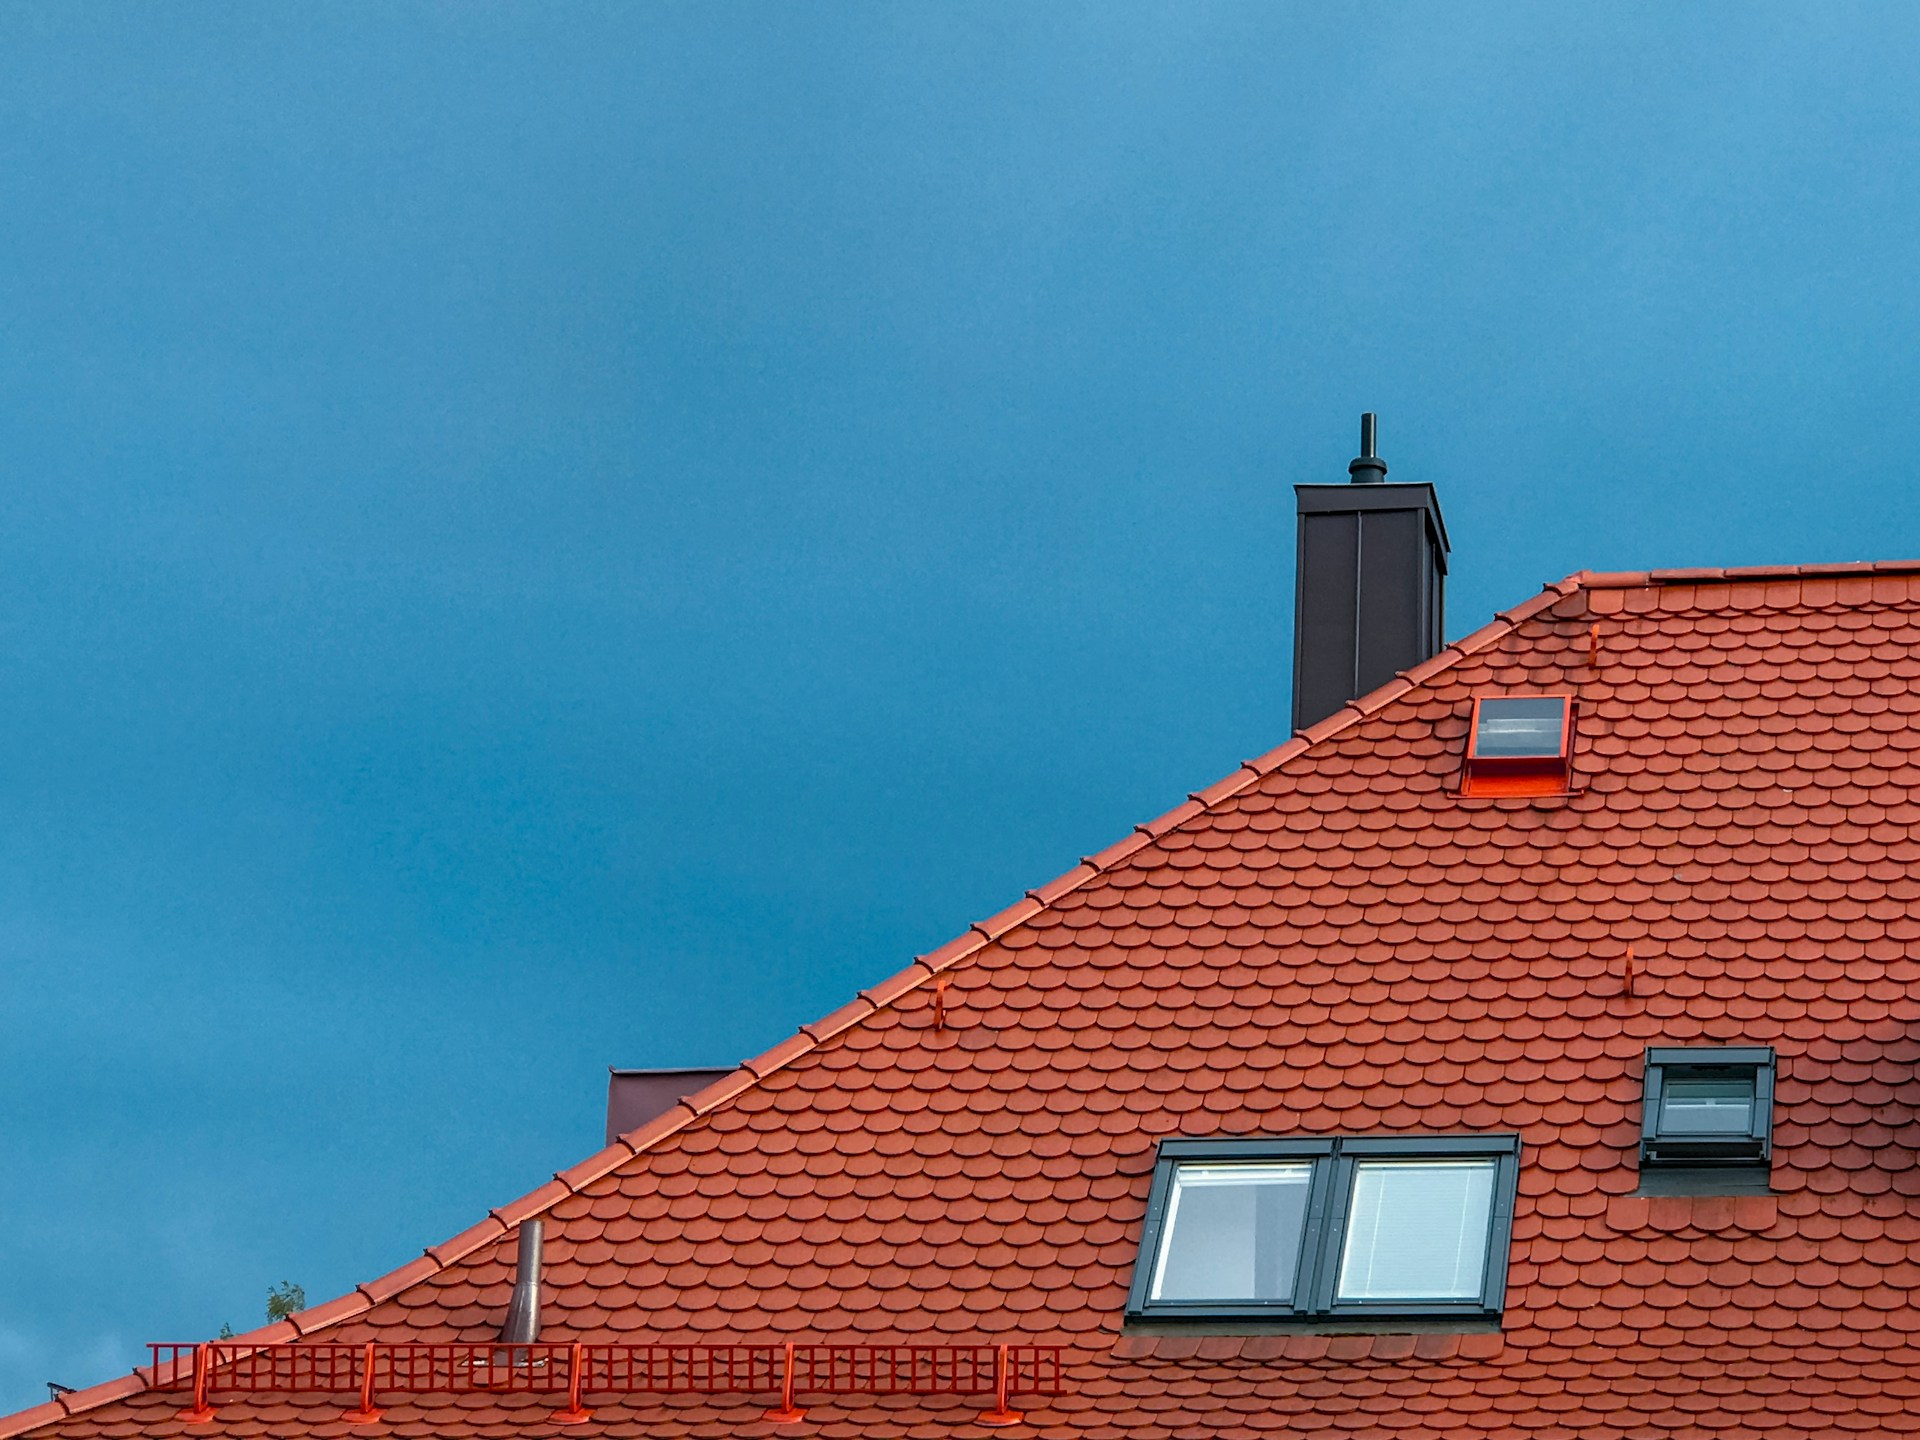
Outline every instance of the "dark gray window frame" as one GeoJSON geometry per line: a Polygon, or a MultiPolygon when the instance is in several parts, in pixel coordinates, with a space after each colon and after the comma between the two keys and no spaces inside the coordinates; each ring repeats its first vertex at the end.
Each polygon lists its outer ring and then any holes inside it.
{"type": "Polygon", "coordinates": [[[1775,1053],[1770,1047],[1701,1046],[1697,1047],[1649,1047],[1644,1058],[1642,1169],[1704,1169],[1718,1167],[1766,1168],[1770,1163],[1773,1097],[1777,1065],[1775,1053]],[[1754,1101],[1749,1129],[1744,1133],[1724,1132],[1701,1134],[1666,1130],[1660,1124],[1666,1080],[1674,1071],[1737,1071],[1753,1075],[1754,1101]]]}
{"type": "Polygon", "coordinates": [[[1161,1140],[1126,1313],[1137,1320],[1229,1320],[1294,1321],[1483,1318],[1498,1316],[1503,1310],[1520,1152],[1518,1134],[1230,1139],[1169,1139],[1161,1140]],[[1412,1302],[1406,1300],[1338,1301],[1333,1294],[1348,1220],[1356,1161],[1380,1158],[1489,1158],[1497,1162],[1481,1295],[1470,1299],[1412,1302]],[[1305,1159],[1314,1162],[1293,1292],[1290,1300],[1259,1302],[1153,1301],[1148,1296],[1159,1250],[1174,1170],[1181,1164],[1305,1159]]]}

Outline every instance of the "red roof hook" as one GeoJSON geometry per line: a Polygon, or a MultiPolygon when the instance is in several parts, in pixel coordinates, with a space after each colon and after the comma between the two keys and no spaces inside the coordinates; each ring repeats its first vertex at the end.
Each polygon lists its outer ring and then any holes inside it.
{"type": "Polygon", "coordinates": [[[794,1342],[786,1342],[783,1348],[783,1373],[781,1399],[778,1406],[765,1412],[763,1418],[777,1424],[792,1423],[804,1420],[805,1412],[794,1405],[794,1342]]]}
{"type": "Polygon", "coordinates": [[[177,1418],[190,1425],[211,1424],[216,1414],[208,1399],[211,1380],[211,1366],[210,1347],[204,1343],[193,1346],[193,1398],[191,1408],[177,1413],[177,1418]]]}
{"type": "Polygon", "coordinates": [[[374,1403],[375,1344],[370,1342],[365,1345],[363,1355],[363,1375],[358,1408],[345,1413],[342,1418],[349,1424],[362,1425],[377,1423],[382,1417],[382,1412],[374,1403]]]}
{"type": "Polygon", "coordinates": [[[1010,1389],[1009,1346],[1001,1343],[997,1348],[996,1361],[996,1388],[994,1408],[979,1417],[978,1423],[987,1427],[1006,1427],[1021,1423],[1024,1418],[1022,1413],[1010,1409],[1008,1404],[1010,1389]]]}
{"type": "Polygon", "coordinates": [[[554,1423],[562,1425],[576,1425],[586,1423],[592,1419],[592,1412],[583,1408],[581,1394],[583,1387],[584,1357],[582,1344],[576,1341],[570,1346],[568,1364],[569,1384],[566,1408],[553,1412],[550,1418],[554,1423]]]}

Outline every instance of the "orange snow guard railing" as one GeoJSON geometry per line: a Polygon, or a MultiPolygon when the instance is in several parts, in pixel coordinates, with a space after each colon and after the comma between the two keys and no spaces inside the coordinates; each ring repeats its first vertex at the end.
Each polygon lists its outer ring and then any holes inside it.
{"type": "Polygon", "coordinates": [[[583,1424],[593,1418],[586,1397],[755,1394],[780,1397],[764,1418],[790,1424],[804,1419],[802,1397],[921,1395],[991,1396],[994,1406],[977,1417],[978,1423],[1005,1426],[1021,1421],[1011,1403],[1016,1396],[1051,1396],[1061,1393],[1062,1347],[1001,1344],[964,1345],[702,1344],[286,1344],[266,1346],[214,1342],[151,1345],[154,1387],[191,1390],[192,1401],[179,1418],[196,1425],[216,1419],[215,1397],[268,1392],[357,1392],[358,1404],[341,1417],[354,1425],[377,1422],[381,1397],[432,1394],[538,1394],[565,1398],[549,1418],[561,1424],[583,1424]]]}

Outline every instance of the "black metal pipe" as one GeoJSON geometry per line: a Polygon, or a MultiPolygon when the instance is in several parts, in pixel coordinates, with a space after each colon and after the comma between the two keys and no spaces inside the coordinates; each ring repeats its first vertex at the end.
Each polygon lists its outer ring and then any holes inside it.
{"type": "Polygon", "coordinates": [[[1388,470],[1387,464],[1377,457],[1377,440],[1376,417],[1373,412],[1365,412],[1361,418],[1361,432],[1360,455],[1350,462],[1349,469],[1351,483],[1379,483],[1384,481],[1388,470]]]}

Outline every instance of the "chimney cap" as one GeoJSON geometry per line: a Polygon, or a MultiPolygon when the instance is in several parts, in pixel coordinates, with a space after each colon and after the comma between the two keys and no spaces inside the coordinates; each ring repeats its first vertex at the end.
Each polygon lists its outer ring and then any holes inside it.
{"type": "Polygon", "coordinates": [[[1380,483],[1384,481],[1389,467],[1377,456],[1377,420],[1374,412],[1364,412],[1361,417],[1360,455],[1349,464],[1350,483],[1380,483]]]}

